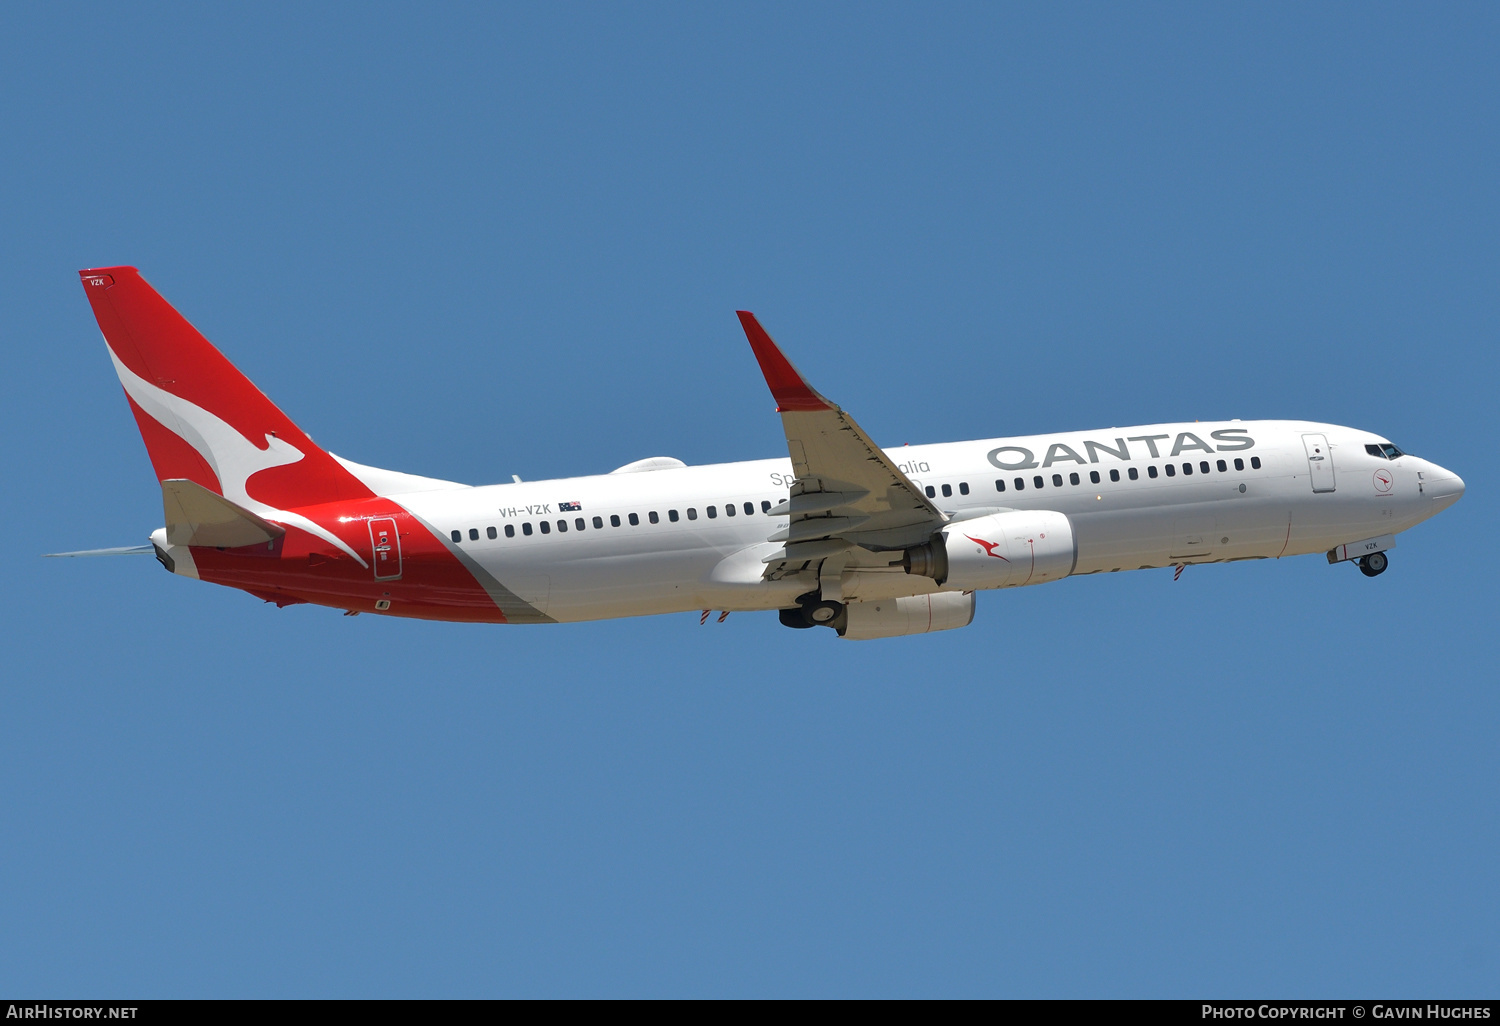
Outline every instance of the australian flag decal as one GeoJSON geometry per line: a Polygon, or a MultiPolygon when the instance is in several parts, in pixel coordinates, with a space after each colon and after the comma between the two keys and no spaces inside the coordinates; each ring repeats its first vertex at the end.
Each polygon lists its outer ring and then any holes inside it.
{"type": "Polygon", "coordinates": [[[559,512],[574,512],[582,510],[581,503],[577,502],[559,502],[559,512]]]}

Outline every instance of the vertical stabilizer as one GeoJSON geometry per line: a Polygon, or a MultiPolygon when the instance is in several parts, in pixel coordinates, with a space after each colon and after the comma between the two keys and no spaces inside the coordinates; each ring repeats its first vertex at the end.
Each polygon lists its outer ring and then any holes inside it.
{"type": "Polygon", "coordinates": [[[80,271],[80,277],[137,422],[159,481],[188,480],[258,513],[333,501],[371,497],[370,489],[321,449],[131,267],[109,267],[80,271]]]}

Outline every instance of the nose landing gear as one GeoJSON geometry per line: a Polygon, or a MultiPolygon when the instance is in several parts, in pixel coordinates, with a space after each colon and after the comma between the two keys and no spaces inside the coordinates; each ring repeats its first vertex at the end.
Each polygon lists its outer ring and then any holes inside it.
{"type": "Polygon", "coordinates": [[[1388,558],[1384,552],[1375,552],[1358,559],[1357,564],[1361,572],[1368,577],[1378,576],[1386,570],[1388,565],[1388,558]]]}

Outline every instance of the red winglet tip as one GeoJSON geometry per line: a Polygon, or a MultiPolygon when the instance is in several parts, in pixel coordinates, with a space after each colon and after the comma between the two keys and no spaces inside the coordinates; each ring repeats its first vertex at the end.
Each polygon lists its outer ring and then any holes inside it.
{"type": "Polygon", "coordinates": [[[748,311],[736,311],[769,387],[778,405],[778,411],[816,411],[832,409],[833,405],[815,391],[811,387],[776,345],[752,313],[748,311]]]}

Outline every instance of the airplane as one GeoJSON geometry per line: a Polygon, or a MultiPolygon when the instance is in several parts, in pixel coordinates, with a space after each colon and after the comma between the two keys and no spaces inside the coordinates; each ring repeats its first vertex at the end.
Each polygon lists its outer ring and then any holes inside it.
{"type": "Polygon", "coordinates": [[[648,457],[599,475],[475,486],[362,465],[323,451],[130,266],[83,269],[80,277],[160,484],[165,522],[143,547],[56,555],[150,551],[169,572],[242,590],[281,607],[305,602],[346,611],[449,621],[520,624],[571,622],[679,612],[775,611],[787,628],[829,627],[843,639],[864,640],[949,630],[972,623],[978,591],[1035,585],[1090,574],[1324,553],[1329,563],[1352,562],[1369,578],[1384,573],[1396,535],[1454,504],[1466,490],[1461,477],[1370,432],[1331,424],[1279,420],[1176,423],[881,449],[844,410],[810,386],[749,311],[737,314],[781,416],[788,452],[784,458],[694,466],[670,457],[648,457]]]}

